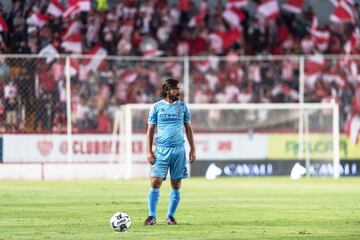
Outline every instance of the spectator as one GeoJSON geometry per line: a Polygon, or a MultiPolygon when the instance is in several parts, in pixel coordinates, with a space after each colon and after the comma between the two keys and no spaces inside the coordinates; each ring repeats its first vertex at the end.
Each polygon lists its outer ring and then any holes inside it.
{"type": "Polygon", "coordinates": [[[97,132],[102,133],[109,133],[111,129],[111,125],[109,117],[107,113],[102,109],[103,110],[100,110],[98,115],[97,118],[97,132]]]}
{"type": "Polygon", "coordinates": [[[51,112],[52,110],[50,101],[51,95],[46,93],[41,87],[39,93],[39,98],[36,98],[35,107],[35,121],[34,128],[33,130],[41,132],[42,131],[48,131],[52,129],[52,123],[51,112]]]}
{"type": "Polygon", "coordinates": [[[80,98],[80,100],[78,104],[76,105],[75,114],[76,123],[76,127],[78,131],[85,131],[87,128],[87,115],[89,114],[89,110],[90,110],[86,103],[86,101],[82,98],[80,98]]]}
{"type": "Polygon", "coordinates": [[[11,96],[6,98],[5,99],[4,107],[5,115],[5,125],[6,129],[13,131],[17,129],[16,128],[18,123],[18,104],[17,100],[15,96],[11,96]]]}
{"type": "Polygon", "coordinates": [[[5,63],[5,59],[4,57],[0,57],[0,83],[1,85],[4,84],[4,83],[7,79],[9,75],[9,66],[5,63]]]}

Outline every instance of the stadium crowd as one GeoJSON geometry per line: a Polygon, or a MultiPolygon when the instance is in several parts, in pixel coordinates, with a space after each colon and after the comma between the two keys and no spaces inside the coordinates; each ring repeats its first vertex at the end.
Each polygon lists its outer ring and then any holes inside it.
{"type": "Polygon", "coordinates": [[[71,109],[75,132],[110,132],[116,106],[127,103],[151,103],[158,99],[161,80],[165,77],[183,78],[185,69],[182,59],[166,59],[155,61],[153,57],[168,56],[196,56],[190,62],[190,103],[240,103],[299,102],[299,57],[278,57],[285,55],[307,55],[305,62],[305,102],[329,102],[332,98],[339,102],[341,107],[341,124],[355,112],[360,112],[360,61],[351,56],[360,53],[359,6],[355,1],[344,0],[352,13],[348,19],[336,14],[336,10],[344,6],[334,0],[335,7],[327,22],[320,26],[311,5],[301,5],[297,11],[290,10],[273,0],[257,0],[199,1],[183,0],[176,2],[161,0],[127,0],[116,2],[114,7],[109,7],[106,0],[91,2],[87,0],[52,1],[30,0],[13,0],[10,9],[0,8],[0,54],[39,54],[43,58],[7,57],[3,55],[0,59],[1,117],[2,132],[64,132],[66,128],[66,100],[65,58],[55,56],[59,54],[91,54],[85,57],[71,55],[71,109]],[[251,2],[257,6],[256,14],[250,14],[246,6],[251,2]],[[268,11],[274,3],[277,7],[272,13],[268,11]],[[120,58],[126,56],[138,56],[138,59],[120,58]],[[327,57],[326,54],[342,54],[336,57],[327,57]],[[238,56],[253,56],[239,61],[238,56]]]}

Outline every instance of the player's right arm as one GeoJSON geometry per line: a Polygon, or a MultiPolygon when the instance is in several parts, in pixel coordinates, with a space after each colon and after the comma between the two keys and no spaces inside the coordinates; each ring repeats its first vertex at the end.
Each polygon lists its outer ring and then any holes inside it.
{"type": "Polygon", "coordinates": [[[154,164],[155,162],[155,157],[152,149],[155,131],[155,129],[157,122],[157,115],[156,106],[154,103],[151,108],[149,114],[148,121],[148,125],[146,141],[147,160],[150,164],[154,164]]]}
{"type": "Polygon", "coordinates": [[[148,124],[147,135],[147,139],[146,137],[147,143],[147,160],[150,164],[154,164],[155,160],[154,154],[152,148],[154,136],[155,130],[155,124],[148,124]]]}

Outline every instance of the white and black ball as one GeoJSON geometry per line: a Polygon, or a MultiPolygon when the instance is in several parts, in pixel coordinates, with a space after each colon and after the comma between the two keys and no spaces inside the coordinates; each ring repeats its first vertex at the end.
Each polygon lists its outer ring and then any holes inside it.
{"type": "Polygon", "coordinates": [[[128,214],[127,214],[123,212],[116,212],[110,219],[110,225],[113,230],[117,232],[124,232],[128,231],[131,225],[131,219],[128,214]]]}

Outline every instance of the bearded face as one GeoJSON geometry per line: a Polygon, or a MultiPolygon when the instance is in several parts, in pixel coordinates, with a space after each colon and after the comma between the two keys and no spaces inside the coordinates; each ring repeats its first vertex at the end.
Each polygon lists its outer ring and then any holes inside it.
{"type": "Polygon", "coordinates": [[[168,97],[171,101],[175,102],[175,101],[179,100],[180,96],[180,88],[178,84],[175,88],[171,88],[168,92],[168,97]]]}

